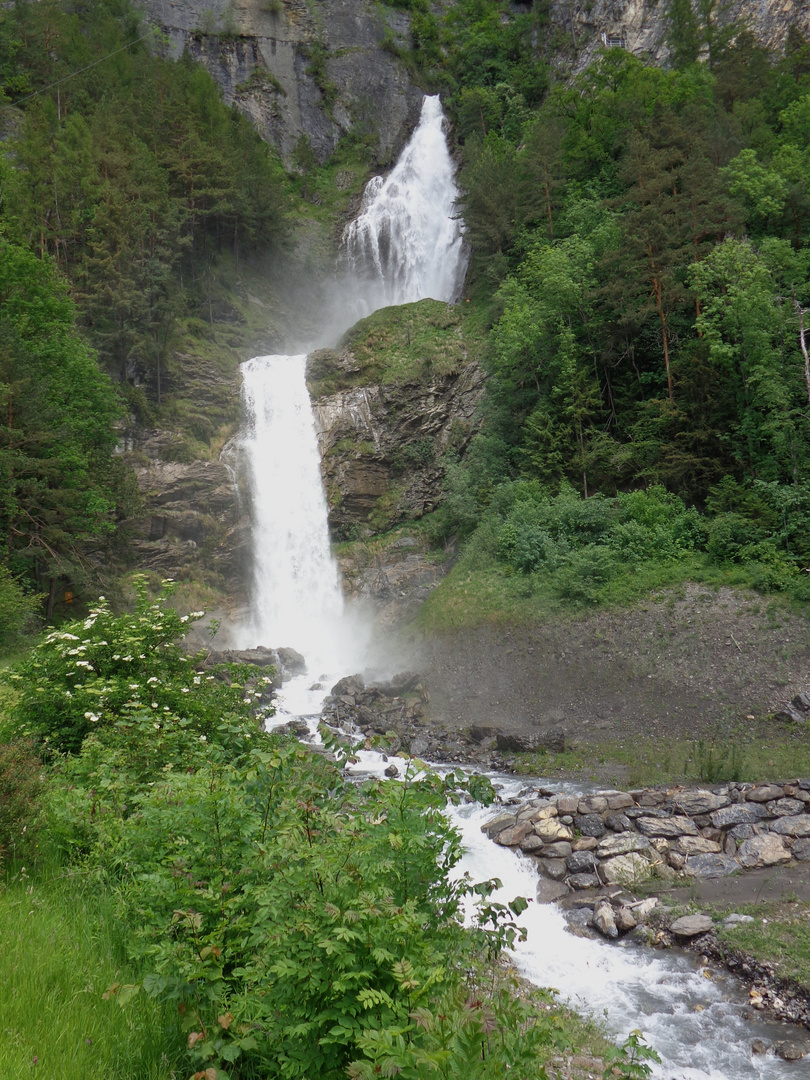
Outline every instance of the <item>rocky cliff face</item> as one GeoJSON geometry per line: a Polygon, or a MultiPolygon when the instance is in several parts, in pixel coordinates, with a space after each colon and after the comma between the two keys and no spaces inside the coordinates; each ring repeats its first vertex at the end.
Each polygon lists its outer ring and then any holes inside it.
{"type": "MultiPolygon", "coordinates": [[[[560,28],[571,49],[575,69],[579,71],[588,66],[598,49],[605,44],[622,47],[636,55],[659,64],[666,64],[670,55],[665,42],[668,5],[660,0],[589,0],[585,3],[568,0],[556,0],[551,7],[551,23],[560,28]]],[[[805,0],[734,0],[720,18],[725,23],[744,22],[763,45],[777,50],[782,47],[789,27],[793,26],[806,36],[810,34],[810,7],[805,0]]]]}
{"type": "Polygon", "coordinates": [[[391,163],[416,120],[423,92],[413,86],[403,65],[384,46],[384,42],[408,43],[409,23],[407,16],[367,0],[195,0],[143,0],[148,19],[165,32],[172,55],[178,56],[185,50],[207,66],[229,104],[235,104],[254,124],[264,139],[276,145],[288,161],[302,137],[306,137],[320,162],[327,159],[344,133],[354,129],[374,139],[378,164],[391,163]]]}

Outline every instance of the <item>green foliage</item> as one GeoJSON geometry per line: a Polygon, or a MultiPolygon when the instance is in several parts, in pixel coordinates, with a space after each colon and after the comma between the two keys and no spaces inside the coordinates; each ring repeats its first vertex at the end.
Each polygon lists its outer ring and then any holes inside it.
{"type": "MultiPolygon", "coordinates": [[[[73,305],[50,259],[40,259],[0,237],[0,494],[0,533],[3,537],[6,563],[23,571],[33,580],[65,574],[84,577],[82,543],[110,535],[117,506],[127,504],[128,495],[124,471],[111,455],[116,441],[114,426],[122,411],[113,387],[76,331],[73,305]]],[[[23,617],[27,604],[6,575],[2,587],[8,603],[23,617]]]]}
{"type": "Polygon", "coordinates": [[[128,3],[93,0],[78,13],[58,0],[39,5],[18,4],[1,14],[0,43],[15,41],[12,66],[24,83],[18,91],[10,71],[5,85],[12,101],[21,95],[22,121],[3,147],[3,196],[0,211],[3,232],[10,238],[56,260],[74,285],[87,331],[108,369],[124,382],[147,379],[158,404],[177,318],[210,298],[210,267],[226,248],[235,254],[282,241],[286,231],[287,202],[281,165],[243,116],[225,106],[211,77],[186,54],[177,63],[161,59],[140,42],[140,17],[128,3]],[[75,73],[56,90],[46,89],[60,74],[75,73]]]}
{"type": "Polygon", "coordinates": [[[7,648],[24,639],[33,629],[41,606],[39,598],[35,594],[26,593],[18,581],[13,577],[8,568],[0,565],[0,648],[7,648]]]}
{"type": "MultiPolygon", "coordinates": [[[[180,738],[181,742],[210,737],[223,718],[243,711],[244,705],[261,699],[262,689],[246,690],[237,667],[231,668],[231,679],[201,667],[203,657],[189,657],[179,643],[190,620],[203,616],[201,612],[182,617],[159,601],[149,601],[144,580],[136,580],[138,602],[132,614],[114,615],[102,596],[84,620],[68,622],[49,633],[18,666],[3,675],[19,692],[11,717],[21,734],[39,739],[49,751],[77,752],[87,734],[108,726],[127,731],[145,726],[165,734],[164,741],[180,738]]],[[[264,686],[272,680],[264,675],[264,686]]],[[[138,760],[133,751],[132,765],[138,760]]]]}
{"type": "Polygon", "coordinates": [[[36,857],[40,828],[42,823],[40,800],[44,783],[42,764],[33,742],[26,740],[15,740],[0,744],[0,865],[30,861],[36,857]]]}
{"type": "MultiPolygon", "coordinates": [[[[18,688],[17,725],[34,729],[51,746],[75,751],[53,761],[44,797],[51,849],[81,862],[85,873],[117,893],[119,923],[136,979],[111,981],[105,996],[130,1011],[153,999],[159,1016],[178,1015],[189,1067],[221,1077],[308,1078],[376,1075],[395,1066],[415,1078],[434,1066],[484,1079],[521,1067],[545,1076],[537,1058],[564,1044],[565,1032],[548,994],[534,1003],[499,974],[498,958],[522,933],[517,921],[527,902],[518,897],[508,907],[489,899],[498,881],[478,885],[450,876],[460,854],[460,840],[444,813],[446,802],[467,793],[488,801],[492,788],[482,777],[407,775],[404,782],[357,780],[348,770],[351,753],[324,729],[325,756],[290,738],[263,734],[251,714],[258,691],[245,693],[244,679],[252,672],[230,669],[226,684],[182,655],[176,641],[189,619],[148,600],[141,584],[136,612],[114,617],[102,599],[85,619],[54,633],[10,677],[18,688]],[[462,905],[468,896],[478,902],[479,914],[473,934],[462,926],[462,905]]],[[[6,772],[20,776],[26,771],[10,750],[6,772]]]]}
{"type": "Polygon", "coordinates": [[[623,1044],[608,1053],[609,1066],[603,1073],[605,1080],[617,1076],[622,1080],[642,1080],[652,1075],[652,1067],[649,1063],[661,1063],[660,1056],[651,1048],[647,1045],[642,1034],[639,1030],[633,1030],[623,1044]]]}

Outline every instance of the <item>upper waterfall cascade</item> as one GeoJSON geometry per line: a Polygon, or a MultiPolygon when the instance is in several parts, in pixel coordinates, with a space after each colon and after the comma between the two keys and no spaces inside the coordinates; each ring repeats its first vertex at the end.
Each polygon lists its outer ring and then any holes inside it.
{"type": "Polygon", "coordinates": [[[358,283],[361,302],[367,309],[360,314],[367,314],[384,306],[404,304],[427,298],[452,301],[460,285],[464,263],[463,239],[454,207],[459,194],[455,181],[455,169],[444,133],[444,118],[439,97],[424,98],[420,122],[394,169],[387,178],[374,177],[366,187],[360,213],[344,230],[343,240],[350,268],[358,283]]]}
{"type": "MultiPolygon", "coordinates": [[[[253,560],[252,619],[241,631],[241,645],[291,646],[301,651],[312,663],[329,670],[345,652],[342,593],[337,568],[330,552],[326,501],[322,487],[313,416],[305,382],[306,353],[257,357],[242,365],[245,426],[239,446],[249,478],[253,510],[253,560]]],[[[462,235],[453,211],[457,194],[454,168],[444,133],[444,120],[439,97],[425,97],[418,126],[388,179],[374,178],[366,187],[361,214],[345,231],[344,242],[351,271],[351,292],[357,318],[384,306],[429,298],[451,301],[459,285],[464,261],[462,235]]]]}

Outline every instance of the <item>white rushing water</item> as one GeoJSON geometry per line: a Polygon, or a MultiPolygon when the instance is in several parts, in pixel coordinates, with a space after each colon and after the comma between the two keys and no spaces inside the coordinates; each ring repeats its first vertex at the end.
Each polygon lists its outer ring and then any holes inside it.
{"type": "Polygon", "coordinates": [[[252,601],[253,619],[243,632],[244,643],[294,647],[318,666],[334,670],[341,664],[339,648],[343,602],[338,573],[330,548],[326,503],[320,473],[320,461],[309,396],[305,381],[305,354],[257,357],[242,365],[244,410],[248,425],[240,446],[248,465],[252,498],[254,575],[252,601]]]}
{"type": "Polygon", "coordinates": [[[459,193],[455,181],[455,167],[450,155],[444,131],[444,118],[439,97],[424,98],[420,123],[388,178],[374,177],[366,187],[360,213],[345,229],[343,239],[350,267],[358,284],[358,293],[363,315],[385,306],[409,303],[424,298],[452,301],[460,285],[464,266],[463,242],[455,205],[459,193]]]}
{"type": "MultiPolygon", "coordinates": [[[[338,572],[330,551],[327,512],[312,412],[305,382],[305,354],[256,357],[242,366],[246,426],[239,446],[249,471],[253,510],[254,573],[252,619],[243,631],[240,645],[294,646],[308,659],[308,674],[288,681],[279,697],[276,723],[304,717],[314,735],[325,694],[339,676],[360,668],[358,628],[349,624],[343,603],[338,572]]],[[[704,976],[694,957],[673,951],[664,955],[635,946],[610,945],[570,935],[556,906],[532,904],[519,921],[528,927],[528,940],[516,950],[515,961],[525,976],[539,985],[555,987],[575,1008],[601,1018],[619,1038],[639,1027],[665,1060],[654,1074],[664,1080],[739,1080],[808,1075],[801,1065],[788,1065],[770,1056],[751,1057],[750,1043],[758,1034],[773,1042],[778,1032],[743,1020],[744,993],[732,979],[704,976]]],[[[369,183],[359,217],[345,230],[345,249],[355,276],[357,310],[364,315],[383,305],[410,302],[426,297],[451,301],[463,277],[464,249],[453,207],[457,192],[438,98],[425,98],[420,123],[391,175],[369,183]]],[[[464,838],[466,853],[460,869],[476,880],[501,878],[501,901],[536,894],[536,872],[527,860],[485,838],[479,826],[492,812],[472,804],[448,811],[464,838]]],[[[360,750],[355,771],[382,774],[388,762],[376,753],[360,750]]],[[[394,759],[403,774],[408,763],[394,759]]],[[[505,781],[507,795],[515,782],[505,781]]]]}

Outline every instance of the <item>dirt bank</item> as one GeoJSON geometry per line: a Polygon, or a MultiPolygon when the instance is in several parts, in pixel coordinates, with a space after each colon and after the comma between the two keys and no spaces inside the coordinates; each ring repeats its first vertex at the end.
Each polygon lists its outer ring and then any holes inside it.
{"type": "Polygon", "coordinates": [[[717,591],[690,584],[676,594],[660,594],[622,611],[601,611],[568,620],[526,627],[481,627],[438,636],[422,643],[418,662],[431,691],[431,713],[437,723],[451,730],[487,722],[509,731],[527,733],[562,723],[567,738],[581,742],[638,736],[666,739],[713,737],[731,733],[741,719],[766,716],[810,685],[810,622],[757,594],[723,588],[717,591]]]}

